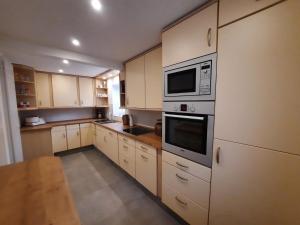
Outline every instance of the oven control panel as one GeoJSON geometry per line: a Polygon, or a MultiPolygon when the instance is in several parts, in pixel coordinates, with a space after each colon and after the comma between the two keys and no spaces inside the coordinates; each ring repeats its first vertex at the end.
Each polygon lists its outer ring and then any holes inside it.
{"type": "Polygon", "coordinates": [[[211,69],[212,65],[212,61],[210,60],[211,61],[207,61],[200,64],[200,95],[210,95],[211,93],[211,83],[212,71],[211,69]]]}
{"type": "Polygon", "coordinates": [[[163,109],[163,111],[168,112],[186,113],[195,114],[203,114],[214,115],[214,102],[210,101],[206,101],[204,102],[164,102],[163,109]]]}

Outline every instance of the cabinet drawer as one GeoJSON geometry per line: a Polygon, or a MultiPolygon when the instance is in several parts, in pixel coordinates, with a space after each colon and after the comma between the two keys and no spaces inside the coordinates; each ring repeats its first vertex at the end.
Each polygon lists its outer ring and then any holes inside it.
{"type": "Polygon", "coordinates": [[[210,183],[187,173],[167,163],[163,162],[162,169],[162,184],[164,187],[169,186],[173,188],[175,190],[191,199],[202,207],[206,209],[208,209],[209,205],[210,183]]]}
{"type": "Polygon", "coordinates": [[[211,178],[211,169],[207,167],[201,165],[186,159],[178,156],[174,154],[168,153],[170,152],[163,151],[162,154],[162,159],[163,161],[172,165],[182,170],[208,182],[210,182],[211,178]]]}
{"type": "Polygon", "coordinates": [[[120,141],[127,144],[135,147],[135,140],[129,138],[123,135],[119,135],[119,141],[120,141]]]}
{"type": "Polygon", "coordinates": [[[53,127],[51,130],[51,132],[55,132],[64,131],[66,130],[66,127],[64,126],[55,126],[57,127],[53,127]]]}
{"type": "Polygon", "coordinates": [[[125,155],[121,153],[119,153],[119,164],[121,168],[122,168],[129,174],[133,177],[135,177],[135,158],[131,158],[131,156],[125,155]]]}
{"type": "Polygon", "coordinates": [[[105,132],[108,138],[109,137],[115,139],[119,138],[118,137],[117,133],[107,129],[105,129],[105,132]]]}
{"type": "Polygon", "coordinates": [[[68,125],[66,126],[67,130],[74,129],[79,129],[79,124],[74,124],[72,125],[68,125]]]}
{"type": "Polygon", "coordinates": [[[132,154],[132,151],[135,155],[135,149],[134,147],[120,141],[119,142],[119,152],[125,155],[129,155],[132,154]]]}
{"type": "Polygon", "coordinates": [[[220,4],[219,9],[219,26],[226,24],[256,12],[262,9],[278,2],[280,2],[280,0],[265,0],[261,1],[255,0],[242,0],[244,1],[238,0],[220,0],[219,3],[220,4]]]}
{"type": "Polygon", "coordinates": [[[192,201],[188,199],[184,196],[179,194],[179,193],[168,187],[164,187],[162,195],[162,200],[164,204],[165,204],[190,224],[193,225],[207,225],[208,221],[208,210],[203,208],[197,204],[192,201]]]}
{"type": "Polygon", "coordinates": [[[137,149],[136,152],[136,180],[141,183],[141,184],[155,195],[157,195],[157,161],[155,156],[148,154],[137,149]]]}
{"type": "Polygon", "coordinates": [[[81,125],[80,123],[80,128],[91,128],[92,126],[92,124],[90,123],[82,123],[81,125]]]}
{"type": "Polygon", "coordinates": [[[157,155],[157,153],[156,149],[150,146],[137,141],[136,142],[136,148],[137,148],[142,151],[144,152],[152,155],[155,156],[157,155]]]}

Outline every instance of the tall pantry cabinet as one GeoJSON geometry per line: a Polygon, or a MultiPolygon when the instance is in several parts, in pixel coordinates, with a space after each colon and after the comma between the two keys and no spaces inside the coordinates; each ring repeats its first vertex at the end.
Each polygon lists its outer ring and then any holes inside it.
{"type": "MultiPolygon", "coordinates": [[[[231,225],[235,224],[252,225],[294,225],[296,221],[300,221],[300,182],[299,178],[300,170],[300,141],[299,137],[300,129],[300,103],[299,99],[300,93],[299,85],[300,81],[299,71],[300,57],[300,0],[287,0],[243,19],[220,28],[218,35],[218,79],[217,84],[214,158],[212,170],[211,202],[210,211],[210,225],[231,225]]],[[[220,3],[220,15],[225,14],[230,15],[230,12],[223,12],[230,9],[221,4],[220,3]]]]}

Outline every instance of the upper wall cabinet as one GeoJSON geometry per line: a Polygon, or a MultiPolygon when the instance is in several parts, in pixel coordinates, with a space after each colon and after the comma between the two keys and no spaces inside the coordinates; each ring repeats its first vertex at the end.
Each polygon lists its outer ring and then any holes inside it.
{"type": "Polygon", "coordinates": [[[299,70],[300,48],[300,16],[299,12],[300,6],[300,0],[289,0],[219,29],[218,58],[218,78],[216,94],[216,104],[215,137],[221,139],[296,154],[300,154],[300,141],[299,137],[300,131],[300,104],[299,100],[300,92],[299,86],[300,82],[299,70]]]}
{"type": "Polygon", "coordinates": [[[94,80],[91,78],[89,78],[79,77],[79,90],[80,102],[80,106],[85,107],[91,107],[95,105],[94,102],[94,80]]]}
{"type": "Polygon", "coordinates": [[[162,107],[162,88],[163,84],[162,79],[162,48],[160,47],[150,52],[145,55],[145,84],[146,88],[145,92],[146,98],[146,108],[159,109],[163,108],[162,107]]]}
{"type": "Polygon", "coordinates": [[[50,108],[52,105],[51,100],[52,96],[51,83],[51,75],[47,73],[45,73],[37,72],[35,75],[36,88],[37,104],[38,108],[50,108]]]}
{"type": "Polygon", "coordinates": [[[126,64],[126,106],[132,108],[145,108],[145,64],[144,59],[145,61],[145,56],[143,55],[127,63],[126,64]]]}
{"type": "Polygon", "coordinates": [[[242,0],[244,1],[238,0],[219,0],[220,7],[219,12],[219,26],[229,23],[236,20],[260,10],[273,4],[277,2],[280,2],[280,0],[265,0],[261,1],[255,0],[242,0]]]}
{"type": "Polygon", "coordinates": [[[69,76],[53,74],[52,76],[53,92],[54,107],[75,107],[79,106],[78,95],[77,81],[77,77],[75,76],[69,76]]]}
{"type": "Polygon", "coordinates": [[[216,52],[217,28],[217,3],[215,3],[210,6],[206,8],[194,15],[162,33],[162,63],[164,67],[181,62],[195,58],[215,52],[216,52]]]}

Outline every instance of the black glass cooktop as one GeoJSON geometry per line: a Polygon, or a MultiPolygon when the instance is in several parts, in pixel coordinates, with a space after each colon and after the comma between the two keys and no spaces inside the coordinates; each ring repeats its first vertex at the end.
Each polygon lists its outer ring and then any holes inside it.
{"type": "Polygon", "coordinates": [[[126,129],[125,129],[122,131],[129,133],[133,135],[140,135],[152,132],[153,130],[149,128],[141,127],[134,127],[126,129]]]}

